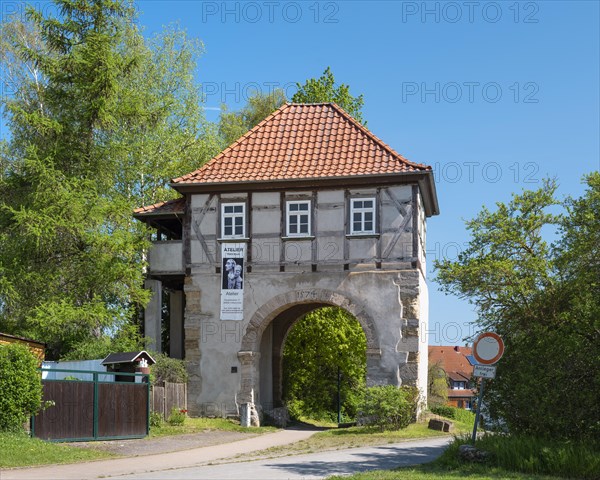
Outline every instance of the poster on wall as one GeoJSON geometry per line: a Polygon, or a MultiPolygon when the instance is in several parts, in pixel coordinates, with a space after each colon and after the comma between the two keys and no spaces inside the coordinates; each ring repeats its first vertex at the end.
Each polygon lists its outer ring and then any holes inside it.
{"type": "Polygon", "coordinates": [[[244,281],[244,265],[246,244],[224,243],[222,246],[221,256],[222,262],[221,277],[221,312],[220,316],[221,320],[243,320],[243,303],[244,281]]]}

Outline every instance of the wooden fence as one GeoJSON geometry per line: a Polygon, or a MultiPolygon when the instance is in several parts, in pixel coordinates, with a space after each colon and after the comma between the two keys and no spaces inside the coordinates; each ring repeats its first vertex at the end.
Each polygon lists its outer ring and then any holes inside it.
{"type": "MultiPolygon", "coordinates": [[[[42,411],[32,418],[32,434],[40,439],[59,441],[71,441],[136,438],[147,436],[149,429],[149,383],[119,382],[98,382],[98,375],[106,375],[106,372],[77,371],[67,370],[70,372],[89,375],[93,380],[43,380],[43,401],[52,401],[54,405],[42,411]]],[[[126,374],[134,377],[141,374],[126,374]]]]}
{"type": "Polygon", "coordinates": [[[166,421],[170,415],[172,408],[187,410],[187,384],[181,383],[175,383],[165,382],[161,385],[154,385],[151,387],[150,402],[150,410],[153,412],[160,413],[166,421]]]}

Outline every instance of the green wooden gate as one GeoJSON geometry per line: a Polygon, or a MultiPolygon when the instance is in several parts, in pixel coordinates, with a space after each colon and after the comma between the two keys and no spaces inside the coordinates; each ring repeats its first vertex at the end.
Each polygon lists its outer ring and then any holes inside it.
{"type": "Polygon", "coordinates": [[[32,436],[51,441],[81,441],[140,438],[149,434],[150,383],[147,374],[57,369],[41,369],[48,372],[59,372],[88,377],[92,380],[42,380],[43,388],[43,401],[51,401],[55,404],[32,417],[32,436]],[[108,375],[142,377],[144,383],[100,381],[99,377],[108,375]]]}

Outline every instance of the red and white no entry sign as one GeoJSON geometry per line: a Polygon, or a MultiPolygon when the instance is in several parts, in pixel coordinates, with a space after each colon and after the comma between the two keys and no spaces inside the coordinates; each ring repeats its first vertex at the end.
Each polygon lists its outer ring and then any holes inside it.
{"type": "Polygon", "coordinates": [[[492,332],[486,332],[479,335],[476,339],[473,345],[473,355],[477,362],[483,365],[491,365],[496,363],[502,356],[504,352],[504,344],[500,336],[492,332]]]}

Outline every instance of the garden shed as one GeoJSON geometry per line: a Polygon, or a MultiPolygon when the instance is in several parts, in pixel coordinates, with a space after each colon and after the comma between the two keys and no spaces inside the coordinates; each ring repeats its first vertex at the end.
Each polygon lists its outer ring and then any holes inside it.
{"type": "MultiPolygon", "coordinates": [[[[142,373],[149,374],[149,367],[157,362],[145,351],[130,352],[111,353],[102,361],[102,365],[106,366],[108,372],[137,373],[142,373]]],[[[134,382],[138,377],[127,375],[115,376],[115,381],[120,382],[134,382]]]]}

